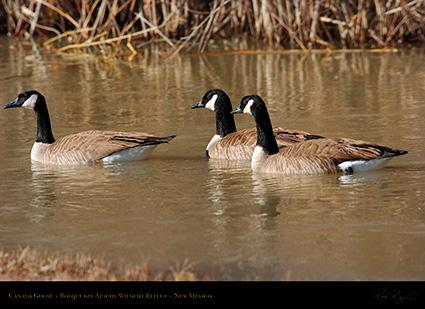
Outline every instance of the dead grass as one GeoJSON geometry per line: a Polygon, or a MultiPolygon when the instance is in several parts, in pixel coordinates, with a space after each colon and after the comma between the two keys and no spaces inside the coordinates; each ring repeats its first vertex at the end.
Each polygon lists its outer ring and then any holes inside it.
{"type": "Polygon", "coordinates": [[[341,0],[299,0],[295,1],[281,0],[242,0],[238,1],[220,0],[146,0],[142,1],[132,0],[0,0],[3,7],[0,11],[0,19],[7,25],[7,32],[24,39],[30,39],[36,36],[49,36],[43,41],[43,46],[61,52],[75,51],[105,53],[125,52],[132,57],[137,55],[139,49],[159,42],[167,46],[170,54],[175,55],[183,51],[204,52],[212,40],[232,39],[247,40],[275,48],[289,48],[302,50],[343,48],[347,49],[404,47],[410,43],[425,42],[425,2],[421,0],[361,0],[357,1],[341,0]]]}
{"type": "MultiPolygon", "coordinates": [[[[149,268],[147,259],[143,259],[140,264],[134,265],[120,265],[112,268],[111,264],[101,259],[84,254],[43,254],[33,248],[25,247],[26,248],[8,251],[0,249],[0,281],[197,281],[201,279],[192,271],[193,264],[186,260],[182,264],[178,263],[163,272],[159,272],[153,273],[149,268]]],[[[208,275],[200,280],[209,280],[208,275]]]]}

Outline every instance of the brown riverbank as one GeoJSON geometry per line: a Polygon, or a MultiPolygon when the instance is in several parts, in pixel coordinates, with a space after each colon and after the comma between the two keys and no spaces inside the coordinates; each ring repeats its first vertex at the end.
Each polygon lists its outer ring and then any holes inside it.
{"type": "Polygon", "coordinates": [[[208,275],[200,276],[196,274],[192,268],[193,264],[187,261],[181,263],[177,263],[162,271],[156,271],[150,270],[148,259],[141,259],[139,264],[126,265],[122,264],[115,266],[101,258],[94,257],[87,254],[49,254],[43,253],[33,248],[26,247],[18,250],[0,250],[0,281],[188,281],[207,280],[211,279],[208,275]]]}

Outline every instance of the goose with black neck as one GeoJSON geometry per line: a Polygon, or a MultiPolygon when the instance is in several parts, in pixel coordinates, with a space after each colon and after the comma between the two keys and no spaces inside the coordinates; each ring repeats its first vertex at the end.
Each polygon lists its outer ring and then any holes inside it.
{"type": "Polygon", "coordinates": [[[37,127],[37,136],[31,152],[31,159],[40,162],[48,164],[74,164],[95,163],[100,162],[107,163],[140,160],[147,159],[155,148],[160,144],[167,143],[175,137],[175,135],[163,137],[158,137],[152,134],[141,132],[124,132],[92,130],[66,136],[56,140],[53,135],[47,106],[45,97],[37,91],[33,90],[27,90],[20,93],[14,101],[4,107],[4,109],[17,107],[21,107],[34,110],[36,115],[37,127]]]}
{"type": "Polygon", "coordinates": [[[257,129],[257,141],[251,162],[251,167],[253,171],[269,173],[292,174],[310,174],[344,172],[356,172],[372,170],[382,168],[391,159],[397,156],[403,155],[408,152],[374,143],[346,138],[325,138],[309,140],[304,142],[291,145],[284,148],[280,151],[273,137],[271,120],[265,104],[261,97],[257,95],[251,95],[243,97],[238,108],[232,111],[231,114],[242,113],[253,115],[257,129]]]}
{"type": "MultiPolygon", "coordinates": [[[[251,160],[256,143],[257,137],[257,128],[250,128],[238,130],[236,128],[234,117],[231,113],[232,109],[231,101],[228,95],[222,89],[211,89],[205,93],[202,99],[196,104],[192,105],[191,109],[200,108],[205,108],[215,112],[216,124],[216,132],[208,144],[205,152],[207,157],[214,158],[234,160],[242,159],[251,160]]],[[[298,130],[285,129],[280,127],[274,127],[272,130],[273,137],[280,149],[292,144],[306,141],[306,140],[322,138],[321,136],[310,134],[310,133],[298,130]]]]}

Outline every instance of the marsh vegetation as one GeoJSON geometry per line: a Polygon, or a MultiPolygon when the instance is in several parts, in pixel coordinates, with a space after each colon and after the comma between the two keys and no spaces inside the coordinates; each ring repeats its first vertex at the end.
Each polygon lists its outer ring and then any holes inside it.
{"type": "Polygon", "coordinates": [[[376,0],[341,1],[337,0],[314,0],[282,1],[244,0],[239,1],[219,0],[76,0],[69,1],[49,0],[1,0],[0,17],[3,31],[27,40],[36,37],[43,37],[41,46],[61,52],[79,51],[90,52],[137,54],[138,50],[148,45],[156,45],[160,43],[167,48],[167,54],[175,55],[181,52],[205,52],[211,41],[249,41],[251,45],[279,49],[297,49],[305,51],[313,49],[346,49],[403,47],[423,42],[425,37],[425,2],[418,0],[392,0],[388,1],[376,0]]]}

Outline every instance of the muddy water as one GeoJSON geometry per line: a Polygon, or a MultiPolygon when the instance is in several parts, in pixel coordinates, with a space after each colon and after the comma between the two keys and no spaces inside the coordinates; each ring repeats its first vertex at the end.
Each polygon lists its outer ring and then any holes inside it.
{"type": "MultiPolygon", "coordinates": [[[[1,110],[0,116],[0,246],[7,249],[30,246],[53,252],[85,252],[102,256],[113,263],[137,262],[146,256],[152,268],[165,269],[187,259],[195,263],[194,269],[220,280],[280,280],[285,278],[307,280],[425,280],[425,132],[425,55],[423,51],[388,53],[347,53],[299,55],[272,54],[183,57],[171,61],[145,54],[131,62],[124,60],[105,61],[89,56],[62,56],[37,52],[29,46],[24,48],[11,39],[0,40],[0,87],[2,106],[13,100],[20,91],[31,88],[39,90],[47,99],[55,137],[85,130],[100,129],[141,130],[162,135],[178,134],[173,141],[156,149],[149,160],[122,164],[69,167],[52,167],[32,163],[29,156],[35,136],[35,119],[32,111],[21,109],[1,110]],[[214,114],[207,110],[190,110],[208,89],[216,87],[224,89],[231,97],[235,107],[243,95],[258,93],[266,100],[274,124],[328,136],[344,136],[374,141],[410,151],[408,155],[391,161],[384,170],[353,175],[283,176],[260,175],[251,172],[248,162],[232,163],[204,159],[204,149],[214,132],[214,114]]],[[[253,127],[253,119],[247,115],[236,115],[238,128],[253,127]]]]}

